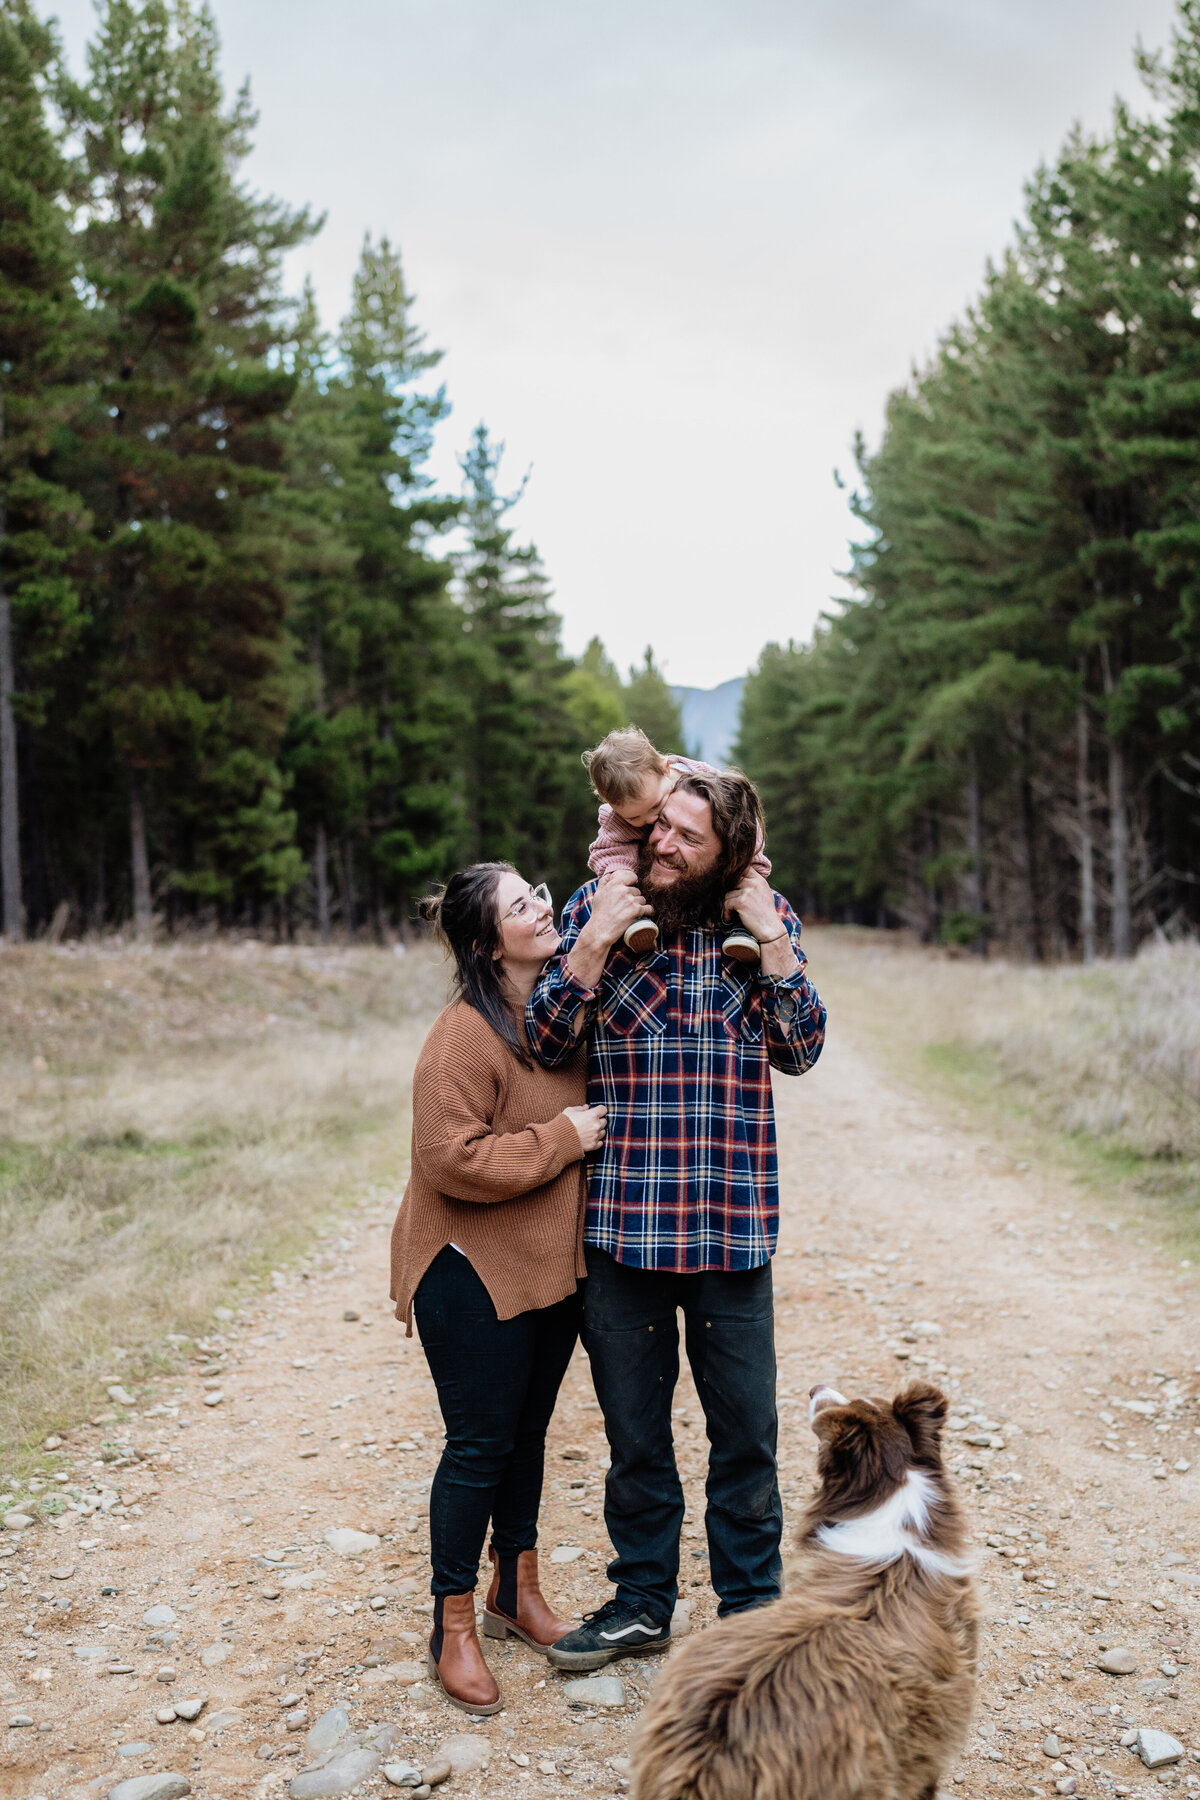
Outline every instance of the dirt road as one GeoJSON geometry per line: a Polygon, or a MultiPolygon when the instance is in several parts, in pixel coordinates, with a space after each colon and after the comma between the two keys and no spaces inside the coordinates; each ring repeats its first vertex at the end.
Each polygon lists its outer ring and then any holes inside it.
{"type": "MultiPolygon", "coordinates": [[[[625,1710],[571,1709],[559,1678],[521,1645],[487,1647],[508,1705],[496,1718],[471,1722],[417,1678],[428,1617],[425,1504],[441,1432],[419,1344],[404,1340],[386,1302],[386,1248],[396,1194],[382,1192],[246,1315],[217,1322],[186,1371],[117,1399],[45,1457],[46,1488],[90,1509],[3,1533],[0,1608],[1,1793],[90,1800],[124,1778],[171,1770],[205,1800],[278,1793],[311,1760],[304,1730],[339,1704],[354,1728],[395,1727],[388,1759],[427,1765],[449,1735],[469,1738],[446,1795],[540,1796],[621,1790],[628,1734],[655,1664],[620,1664],[625,1710]],[[324,1538],[335,1527],[378,1534],[379,1546],[340,1556],[324,1538]],[[158,1713],[199,1700],[198,1717],[155,1722],[158,1713]]],[[[818,1377],[854,1392],[885,1392],[916,1368],[942,1381],[953,1398],[952,1451],[977,1530],[987,1625],[977,1725],[952,1785],[955,1795],[1049,1794],[1074,1780],[1081,1795],[1200,1788],[1200,1711],[1189,1640],[1200,1600],[1200,1351],[1193,1276],[1034,1171],[1010,1167],[982,1132],[957,1126],[888,1078],[836,1030],[818,1069],[803,1081],[777,1083],[785,1208],[777,1277],[783,1489],[793,1519],[814,1467],[804,1396],[818,1377]],[[1173,1732],[1192,1754],[1155,1776],[1119,1740],[1143,1724],[1173,1732]],[[1103,1650],[1127,1646],[1137,1667],[1122,1677],[1096,1669],[1103,1650]]],[[[541,1545],[547,1587],[568,1611],[606,1599],[602,1429],[582,1353],[571,1368],[552,1429],[541,1545]]],[[[683,1545],[684,1592],[695,1630],[712,1617],[702,1523],[703,1432],[687,1380],[677,1396],[678,1437],[690,1504],[683,1545]]],[[[361,1791],[385,1790],[376,1772],[361,1791]]]]}

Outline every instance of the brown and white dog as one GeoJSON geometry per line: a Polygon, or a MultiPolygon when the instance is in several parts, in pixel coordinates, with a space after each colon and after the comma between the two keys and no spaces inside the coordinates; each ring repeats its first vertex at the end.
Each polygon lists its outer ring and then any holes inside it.
{"type": "Polygon", "coordinates": [[[976,1672],[978,1606],[960,1509],[942,1460],[941,1434],[948,1408],[945,1396],[929,1383],[913,1382],[893,1400],[846,1399],[827,1385],[811,1390],[810,1420],[819,1442],[818,1491],[802,1522],[782,1599],[724,1620],[674,1652],[651,1693],[634,1745],[634,1800],[935,1800],[938,1784],[964,1742],[971,1714],[976,1672]]]}

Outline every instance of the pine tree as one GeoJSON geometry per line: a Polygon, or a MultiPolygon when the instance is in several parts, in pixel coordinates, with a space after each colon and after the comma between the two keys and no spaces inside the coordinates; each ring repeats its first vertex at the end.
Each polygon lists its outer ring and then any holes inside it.
{"type": "Polygon", "coordinates": [[[1193,194],[1200,141],[1200,0],[1184,0],[1170,53],[1141,61],[1156,105],[1143,117],[1121,104],[1105,137],[1071,136],[1057,161],[1034,177],[1018,242],[932,360],[890,403],[882,447],[859,460],[864,484],[857,508],[868,533],[854,555],[860,596],[824,625],[810,653],[771,651],[748,686],[742,736],[751,770],[785,791],[787,764],[815,797],[819,889],[833,904],[882,904],[929,934],[981,943],[981,927],[1032,955],[1060,951],[1073,941],[1090,958],[1105,926],[1114,955],[1126,955],[1149,923],[1196,915],[1200,733],[1197,720],[1200,469],[1200,240],[1193,194]],[[773,704],[791,724],[791,753],[769,734],[758,708],[773,704]]]}
{"type": "Polygon", "coordinates": [[[348,313],[340,329],[331,397],[340,409],[342,525],[355,554],[352,581],[334,640],[328,638],[326,740],[335,773],[325,775],[336,787],[336,843],[343,922],[352,930],[357,926],[359,885],[378,934],[392,921],[403,927],[408,897],[451,863],[462,833],[462,796],[454,758],[464,705],[457,681],[462,624],[449,596],[450,563],[431,554],[431,538],[453,522],[458,503],[433,494],[424,470],[434,427],[447,411],[443,390],[427,392],[417,383],[441,355],[424,347],[398,255],[387,239],[366,239],[348,313]]]}
{"type": "Polygon", "coordinates": [[[95,602],[99,625],[92,710],[102,755],[107,733],[128,784],[133,906],[137,930],[147,934],[152,920],[151,845],[164,865],[168,906],[181,894],[226,907],[238,896],[254,904],[287,893],[302,872],[276,755],[293,700],[290,649],[284,630],[283,558],[271,508],[283,458],[282,418],[295,382],[277,358],[289,330],[278,292],[281,254],[312,233],[310,215],[253,197],[236,181],[255,120],[246,91],[226,110],[217,68],[218,44],[210,15],[178,0],[106,0],[88,57],[89,82],[70,95],[74,124],[83,145],[87,180],[80,248],[95,306],[98,343],[96,403],[78,462],[101,544],[95,602]]]}
{"type": "Polygon", "coordinates": [[[619,672],[607,655],[599,637],[594,636],[563,680],[564,705],[572,725],[586,747],[592,747],[610,732],[630,723],[619,672]]]}
{"type": "Polygon", "coordinates": [[[64,196],[68,175],[60,144],[48,116],[48,92],[54,85],[59,51],[52,28],[40,23],[25,0],[0,0],[0,884],[3,934],[12,941],[24,936],[17,736],[17,708],[32,722],[46,701],[39,688],[78,632],[82,616],[67,562],[86,524],[77,498],[53,480],[50,466],[55,432],[70,401],[66,385],[77,350],[82,312],[72,284],[74,268],[64,196]]]}
{"type": "Polygon", "coordinates": [[[460,584],[467,631],[469,714],[467,768],[471,856],[512,861],[531,880],[548,879],[555,885],[576,879],[593,811],[578,754],[586,745],[569,708],[571,671],[559,645],[559,619],[550,606],[549,588],[536,548],[516,544],[507,517],[524,492],[525,480],[507,496],[497,486],[504,445],[494,445],[481,423],[462,462],[464,477],[464,526],[469,544],[461,564],[460,584]]]}
{"type": "Polygon", "coordinates": [[[631,667],[624,691],[625,706],[630,721],[642,729],[662,754],[687,754],[681,711],[655,661],[651,647],[647,646],[642,667],[631,667]]]}
{"type": "Polygon", "coordinates": [[[345,520],[345,489],[355,450],[345,386],[337,377],[334,344],[321,325],[310,281],[305,286],[290,360],[296,385],[288,416],[286,482],[278,498],[286,517],[287,576],[290,598],[288,621],[296,642],[296,660],[302,676],[281,757],[300,824],[300,846],[311,854],[313,912],[320,940],[327,941],[331,924],[329,849],[331,827],[351,810],[345,790],[346,762],[337,714],[347,664],[355,665],[357,642],[347,620],[352,601],[356,554],[345,520]]]}
{"type": "Polygon", "coordinates": [[[773,865],[772,883],[808,913],[821,906],[821,778],[823,759],[812,754],[816,740],[812,705],[823,689],[818,667],[829,646],[828,632],[819,630],[811,645],[766,646],[744,686],[738,736],[733,748],[733,760],[751,775],[759,789],[769,823],[768,853],[773,865]]]}

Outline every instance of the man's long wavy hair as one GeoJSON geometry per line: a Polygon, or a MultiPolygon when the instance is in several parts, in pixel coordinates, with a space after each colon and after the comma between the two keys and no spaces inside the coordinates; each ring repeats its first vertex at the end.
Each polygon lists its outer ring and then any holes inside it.
{"type": "Polygon", "coordinates": [[[676,781],[673,791],[693,794],[707,801],[710,808],[714,830],[722,846],[716,870],[722,894],[739,883],[752,862],[760,835],[764,833],[764,820],[761,802],[755,786],[743,772],[735,768],[717,773],[685,773],[676,781]]]}
{"type": "Polygon", "coordinates": [[[502,966],[497,954],[501,947],[500,921],[496,901],[498,882],[505,873],[517,873],[509,862],[488,862],[469,866],[453,875],[443,888],[418,902],[418,914],[432,926],[455,960],[454,995],[478,1012],[524,1066],[532,1066],[532,1058],[519,1022],[504,992],[502,966]]]}

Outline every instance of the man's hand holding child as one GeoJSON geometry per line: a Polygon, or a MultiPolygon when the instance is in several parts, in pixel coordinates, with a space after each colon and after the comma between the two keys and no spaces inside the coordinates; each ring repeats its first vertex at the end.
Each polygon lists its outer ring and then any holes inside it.
{"type": "Polygon", "coordinates": [[[784,921],[776,909],[773,892],[767,880],[751,867],[734,889],[730,890],[725,896],[725,914],[735,913],[760,944],[762,973],[778,978],[793,973],[798,965],[784,921]]]}
{"type": "Polygon", "coordinates": [[[652,910],[638,887],[635,872],[618,868],[601,875],[597,883],[590,914],[567,958],[568,965],[575,978],[588,987],[595,987],[601,978],[610,949],[636,919],[650,915],[652,910]]]}

